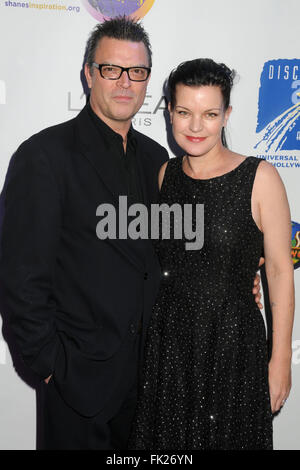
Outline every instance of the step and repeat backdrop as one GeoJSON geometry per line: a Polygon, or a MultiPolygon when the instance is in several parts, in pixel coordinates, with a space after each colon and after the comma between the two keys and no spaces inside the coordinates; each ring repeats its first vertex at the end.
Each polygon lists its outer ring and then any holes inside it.
{"type": "MultiPolygon", "coordinates": [[[[292,227],[291,254],[295,267],[296,311],[293,338],[293,388],[286,405],[274,420],[274,449],[300,449],[299,419],[300,415],[300,322],[297,316],[297,306],[300,299],[300,205],[299,191],[300,159],[300,57],[299,31],[300,0],[226,0],[132,0],[0,1],[0,133],[1,137],[0,182],[2,189],[10,158],[21,142],[41,129],[75,117],[86,103],[86,86],[83,79],[84,52],[88,35],[97,22],[123,14],[140,18],[150,35],[153,51],[153,70],[144,104],[133,120],[135,128],[157,140],[169,150],[170,156],[174,156],[172,143],[168,135],[168,123],[163,85],[171,69],[182,61],[198,57],[209,57],[238,71],[232,97],[233,110],[227,130],[230,147],[237,152],[264,158],[277,168],[286,186],[291,209],[292,227]]],[[[34,378],[22,366],[14,350],[13,341],[2,318],[0,324],[0,449],[36,449],[36,420],[37,410],[34,378]]]]}

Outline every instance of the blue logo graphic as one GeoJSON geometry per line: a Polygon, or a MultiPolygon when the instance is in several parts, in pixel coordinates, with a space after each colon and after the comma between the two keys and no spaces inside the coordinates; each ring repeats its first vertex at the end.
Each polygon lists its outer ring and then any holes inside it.
{"type": "Polygon", "coordinates": [[[300,59],[287,60],[283,59],[272,60],[265,63],[262,71],[259,94],[259,104],[256,133],[258,138],[255,147],[261,154],[300,150],[300,59]]]}

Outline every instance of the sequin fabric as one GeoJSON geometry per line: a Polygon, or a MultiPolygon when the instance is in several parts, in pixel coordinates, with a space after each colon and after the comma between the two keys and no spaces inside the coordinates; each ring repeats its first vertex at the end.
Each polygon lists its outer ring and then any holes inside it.
{"type": "Polygon", "coordinates": [[[254,222],[251,212],[251,194],[257,167],[261,161],[253,157],[248,157],[234,170],[221,176],[204,180],[194,180],[182,171],[182,158],[171,159],[168,164],[160,196],[160,203],[204,204],[204,244],[202,249],[197,251],[185,251],[185,240],[159,240],[156,247],[162,268],[162,282],[148,331],[137,412],[134,421],[129,447],[133,449],[160,450],[210,450],[272,449],[272,419],[268,383],[268,366],[265,324],[261,313],[255,302],[252,292],[253,283],[263,245],[263,235],[254,222]]]}

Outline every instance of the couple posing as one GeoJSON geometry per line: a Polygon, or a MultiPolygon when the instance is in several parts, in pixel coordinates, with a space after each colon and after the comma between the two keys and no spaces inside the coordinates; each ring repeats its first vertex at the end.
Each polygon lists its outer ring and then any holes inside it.
{"type": "Polygon", "coordinates": [[[169,160],[167,151],[156,142],[132,128],[131,119],[143,104],[151,69],[151,49],[148,36],[141,25],[123,17],[96,26],[89,39],[85,73],[90,92],[90,101],[75,119],[44,130],[25,141],[17,151],[9,173],[2,239],[1,277],[10,314],[10,323],[24,361],[41,379],[40,397],[42,404],[41,426],[45,449],[126,449],[170,450],[215,449],[272,449],[272,414],[282,406],[290,391],[291,335],[293,316],[293,270],[290,254],[290,216],[285,190],[276,170],[266,162],[227,150],[224,130],[231,111],[230,98],[233,74],[226,66],[207,59],[198,59],[180,64],[169,76],[170,103],[169,108],[174,137],[183,151],[183,157],[169,160]],[[185,251],[185,238],[166,240],[98,239],[96,209],[102,202],[117,206],[120,194],[127,196],[129,204],[142,203],[150,210],[153,203],[204,204],[204,244],[201,250],[185,251]],[[265,327],[252,290],[262,251],[265,258],[273,316],[273,341],[272,358],[268,364],[265,327]]]}

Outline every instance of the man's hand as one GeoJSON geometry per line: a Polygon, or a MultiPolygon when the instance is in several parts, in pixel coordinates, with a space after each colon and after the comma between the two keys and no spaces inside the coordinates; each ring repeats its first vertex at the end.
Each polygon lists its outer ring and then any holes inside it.
{"type": "MultiPolygon", "coordinates": [[[[253,289],[252,291],[255,296],[255,300],[257,304],[257,306],[261,309],[263,309],[263,306],[260,301],[261,297],[260,286],[260,275],[258,274],[257,273],[254,280],[254,284],[253,289]]],[[[259,261],[259,267],[263,265],[265,260],[264,259],[262,256],[259,261]]]]}
{"type": "Polygon", "coordinates": [[[44,379],[45,383],[48,384],[52,376],[51,374],[48,378],[44,379]]]}

